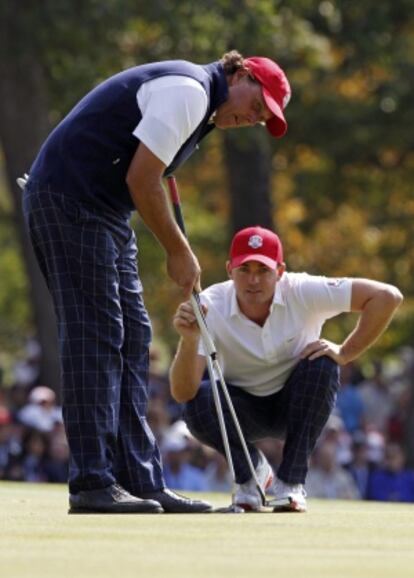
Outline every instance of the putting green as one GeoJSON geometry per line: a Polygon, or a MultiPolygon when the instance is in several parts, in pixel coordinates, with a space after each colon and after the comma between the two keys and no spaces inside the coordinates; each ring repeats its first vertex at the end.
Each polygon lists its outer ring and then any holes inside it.
{"type": "MultiPolygon", "coordinates": [[[[10,483],[2,482],[0,486],[0,577],[5,578],[137,578],[219,578],[223,577],[252,578],[414,578],[414,505],[366,502],[330,501],[310,500],[308,514],[251,514],[233,515],[215,514],[193,515],[99,515],[67,516],[67,491],[65,486],[10,483]]],[[[229,497],[220,493],[205,496],[217,506],[229,505],[229,497]]]]}

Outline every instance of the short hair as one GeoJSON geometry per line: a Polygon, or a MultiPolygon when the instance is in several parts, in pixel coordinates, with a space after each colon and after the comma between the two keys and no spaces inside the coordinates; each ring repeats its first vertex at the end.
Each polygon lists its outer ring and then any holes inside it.
{"type": "Polygon", "coordinates": [[[244,60],[242,55],[236,50],[232,50],[222,55],[220,61],[223,66],[226,75],[230,75],[234,74],[238,70],[244,68],[244,60]]]}

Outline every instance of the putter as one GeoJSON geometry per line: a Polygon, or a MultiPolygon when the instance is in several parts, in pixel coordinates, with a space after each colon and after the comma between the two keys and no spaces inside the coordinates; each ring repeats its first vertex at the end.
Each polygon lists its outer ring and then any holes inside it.
{"type": "MultiPolygon", "coordinates": [[[[273,508],[288,505],[290,499],[276,500],[267,500],[258,480],[242,430],[223,376],[222,370],[218,361],[216,348],[209,332],[207,324],[202,308],[199,295],[194,289],[191,296],[191,301],[200,331],[202,341],[206,356],[208,370],[225,453],[232,480],[232,502],[230,506],[214,510],[223,513],[243,513],[244,509],[234,502],[236,483],[237,485],[234,468],[223,411],[217,385],[217,381],[219,382],[235,426],[250,471],[264,508],[273,508]]],[[[177,184],[174,176],[168,176],[167,181],[176,222],[183,233],[187,238],[181,207],[177,184]]]]}

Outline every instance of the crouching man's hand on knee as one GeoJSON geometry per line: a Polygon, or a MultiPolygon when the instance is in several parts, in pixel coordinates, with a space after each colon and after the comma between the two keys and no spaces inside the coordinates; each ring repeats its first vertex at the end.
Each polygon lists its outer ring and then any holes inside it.
{"type": "Polygon", "coordinates": [[[300,356],[302,360],[307,358],[311,361],[323,356],[328,356],[333,360],[339,365],[345,365],[349,361],[341,350],[341,346],[325,339],[320,339],[315,341],[308,344],[302,351],[300,356]]]}

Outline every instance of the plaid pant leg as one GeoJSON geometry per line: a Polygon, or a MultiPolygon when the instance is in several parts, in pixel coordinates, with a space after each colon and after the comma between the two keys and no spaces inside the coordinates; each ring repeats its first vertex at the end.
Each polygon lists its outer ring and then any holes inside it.
{"type": "Polygon", "coordinates": [[[33,246],[52,296],[58,323],[59,344],[62,367],[62,403],[64,421],[70,450],[69,483],[70,492],[106,487],[115,481],[113,470],[119,421],[120,387],[123,365],[121,351],[124,335],[118,289],[119,279],[115,264],[118,252],[113,238],[108,229],[96,220],[81,214],[76,202],[54,192],[27,188],[24,197],[24,210],[33,246]]]}
{"type": "Polygon", "coordinates": [[[286,428],[286,438],[284,447],[283,458],[278,470],[278,477],[285,482],[294,484],[305,482],[310,457],[315,447],[317,440],[331,413],[334,408],[339,387],[339,367],[330,357],[322,357],[312,361],[306,359],[301,361],[290,376],[284,388],[274,398],[277,405],[277,414],[281,415],[286,428]]]}
{"type": "Polygon", "coordinates": [[[162,470],[160,453],[154,436],[147,422],[149,355],[149,347],[152,333],[150,321],[143,301],[142,288],[138,275],[136,240],[132,230],[130,236],[117,262],[117,267],[120,281],[119,288],[125,334],[122,350],[123,365],[118,438],[118,447],[116,463],[116,477],[123,487],[135,495],[150,491],[155,491],[165,486],[162,470]]]}
{"type": "MultiPolygon", "coordinates": [[[[254,466],[258,464],[258,451],[252,443],[267,436],[269,431],[272,418],[266,398],[262,398],[248,394],[240,388],[227,384],[228,389],[254,466]]],[[[202,442],[225,455],[211,384],[209,380],[205,380],[201,384],[198,392],[194,399],[185,404],[184,418],[192,434],[202,442]]],[[[237,483],[242,484],[250,479],[251,475],[241,443],[226,401],[218,384],[231,453],[233,460],[237,483]]]]}

